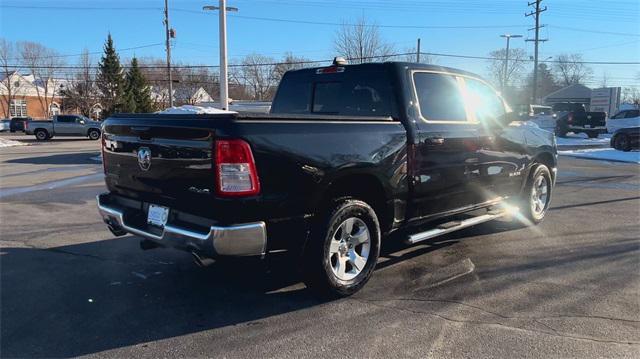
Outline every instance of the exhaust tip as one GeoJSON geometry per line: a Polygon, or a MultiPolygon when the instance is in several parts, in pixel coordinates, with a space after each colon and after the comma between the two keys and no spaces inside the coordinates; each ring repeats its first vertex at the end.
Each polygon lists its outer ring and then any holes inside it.
{"type": "Polygon", "coordinates": [[[111,223],[107,223],[107,226],[110,231],[114,236],[119,237],[124,235],[128,232],[125,231],[121,228],[117,226],[112,225],[111,223]]]}
{"type": "Polygon", "coordinates": [[[216,262],[212,258],[202,257],[201,257],[195,252],[191,252],[193,258],[195,263],[200,267],[202,268],[207,267],[211,265],[216,262]]]}

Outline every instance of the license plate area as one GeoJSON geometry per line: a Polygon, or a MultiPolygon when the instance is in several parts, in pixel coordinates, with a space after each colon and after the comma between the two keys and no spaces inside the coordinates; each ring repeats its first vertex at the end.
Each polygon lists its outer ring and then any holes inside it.
{"type": "Polygon", "coordinates": [[[166,224],[168,220],[169,212],[169,208],[152,204],[150,204],[148,210],[147,223],[156,226],[163,228],[166,224]]]}

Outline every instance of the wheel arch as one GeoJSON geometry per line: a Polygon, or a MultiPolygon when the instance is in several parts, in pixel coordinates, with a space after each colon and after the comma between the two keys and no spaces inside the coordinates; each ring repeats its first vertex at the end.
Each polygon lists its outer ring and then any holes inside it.
{"type": "Polygon", "coordinates": [[[393,224],[393,206],[390,204],[388,192],[384,187],[382,181],[373,174],[362,173],[356,174],[346,174],[332,181],[322,193],[319,207],[323,210],[330,206],[335,198],[347,197],[351,197],[362,200],[370,205],[374,210],[378,218],[383,233],[388,232],[393,224]]]}

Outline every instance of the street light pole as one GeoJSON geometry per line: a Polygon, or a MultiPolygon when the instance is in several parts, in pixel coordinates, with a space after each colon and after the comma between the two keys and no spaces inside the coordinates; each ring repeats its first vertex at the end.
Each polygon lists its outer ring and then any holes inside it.
{"type": "Polygon", "coordinates": [[[506,52],[504,64],[503,76],[501,90],[502,94],[505,91],[507,84],[508,62],[509,60],[510,38],[521,38],[524,36],[520,35],[502,34],[504,35],[500,35],[500,37],[506,38],[507,42],[506,43],[506,52]]]}
{"type": "Polygon", "coordinates": [[[220,61],[219,59],[220,67],[219,74],[220,90],[220,107],[224,110],[228,110],[228,105],[229,101],[228,96],[228,83],[227,60],[227,51],[226,28],[226,11],[238,11],[238,9],[233,7],[226,7],[226,0],[219,0],[219,7],[213,6],[204,6],[202,10],[219,10],[219,33],[220,61]]]}
{"type": "Polygon", "coordinates": [[[171,66],[171,46],[170,42],[171,36],[171,31],[169,23],[168,0],[165,0],[164,19],[165,28],[166,44],[166,56],[167,68],[168,82],[169,102],[169,106],[173,107],[174,104],[173,99],[173,84],[171,66]]]}

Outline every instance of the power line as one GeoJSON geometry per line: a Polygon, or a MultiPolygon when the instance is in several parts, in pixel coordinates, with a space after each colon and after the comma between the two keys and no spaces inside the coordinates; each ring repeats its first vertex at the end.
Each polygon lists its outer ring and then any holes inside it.
{"type": "MultiPolygon", "coordinates": [[[[287,62],[272,62],[249,64],[230,64],[229,67],[238,68],[256,66],[298,65],[327,63],[332,61],[332,59],[319,59],[317,60],[306,60],[287,62]]],[[[421,52],[421,55],[427,55],[441,57],[504,61],[505,58],[482,56],[455,54],[431,52],[421,52]]],[[[606,61],[576,61],[573,63],[589,65],[640,65],[640,61],[628,61],[624,62],[606,61]]],[[[35,66],[17,65],[13,64],[6,67],[19,68],[50,69],[84,69],[84,66],[69,66],[65,65],[55,66],[35,66]]],[[[399,53],[375,56],[363,57],[364,60],[389,59],[402,56],[415,56],[416,52],[407,52],[405,53],[399,53]]],[[[173,65],[172,67],[177,69],[218,68],[220,65],[173,65]]],[[[144,69],[157,69],[159,68],[166,69],[166,66],[156,65],[140,65],[139,68],[144,69]]],[[[555,60],[539,60],[538,63],[563,63],[563,61],[555,60]]],[[[523,62],[533,62],[536,60],[526,59],[522,59],[523,62]]],[[[126,69],[131,67],[123,64],[122,68],[126,69]]],[[[91,66],[96,70],[97,66],[91,66]]],[[[346,59],[350,61],[356,59],[346,59]]]]}

